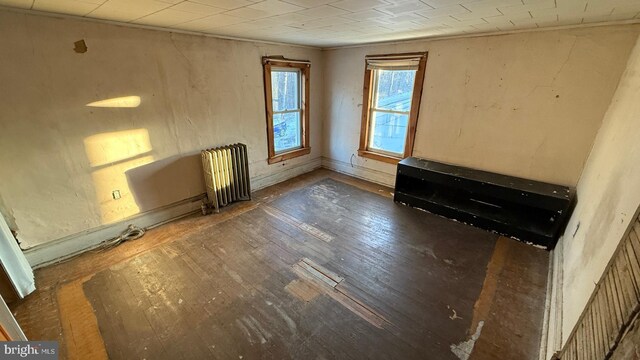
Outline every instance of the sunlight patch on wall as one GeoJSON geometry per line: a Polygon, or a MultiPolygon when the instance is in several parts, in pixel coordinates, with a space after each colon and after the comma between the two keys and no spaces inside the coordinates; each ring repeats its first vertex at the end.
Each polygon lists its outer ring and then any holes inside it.
{"type": "Polygon", "coordinates": [[[141,98],[138,96],[126,96],[124,97],[120,97],[108,99],[101,100],[89,103],[85,106],[92,107],[118,108],[135,108],[139,106],[141,102],[141,98]]]}
{"type": "Polygon", "coordinates": [[[92,176],[97,199],[100,209],[103,224],[115,222],[139,213],[140,209],[130,188],[126,174],[127,171],[154,162],[154,157],[149,154],[152,149],[147,129],[135,129],[123,131],[112,132],[93,135],[84,139],[85,150],[90,164],[93,169],[92,176]],[[117,190],[120,194],[120,199],[114,199],[112,193],[117,190]]]}
{"type": "Polygon", "coordinates": [[[109,223],[117,221],[139,213],[140,209],[130,189],[126,175],[127,171],[150,163],[154,160],[153,156],[145,156],[118,163],[114,165],[98,169],[92,173],[92,177],[98,202],[100,206],[101,214],[103,223],[109,223]],[[121,199],[113,199],[112,194],[115,189],[120,192],[121,199]]]}
{"type": "Polygon", "coordinates": [[[105,133],[90,136],[84,139],[85,149],[88,158],[90,162],[91,167],[96,167],[117,162],[150,152],[152,149],[147,129],[135,129],[131,130],[105,133]]]}

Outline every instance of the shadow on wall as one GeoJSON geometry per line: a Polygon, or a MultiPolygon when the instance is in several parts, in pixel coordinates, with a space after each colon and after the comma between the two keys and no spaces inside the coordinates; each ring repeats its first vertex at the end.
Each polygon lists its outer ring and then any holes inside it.
{"type": "Polygon", "coordinates": [[[125,175],[127,171],[153,162],[152,149],[147,129],[134,129],[122,131],[103,133],[90,136],[84,139],[85,150],[92,170],[91,174],[95,189],[97,200],[101,211],[102,223],[109,223],[123,219],[141,211],[134,198],[125,175]]]}
{"type": "MultiPolygon", "coordinates": [[[[85,151],[91,167],[91,173],[103,224],[115,222],[137,214],[205,193],[200,154],[177,156],[155,161],[148,129],[142,128],[96,134],[84,139],[85,151]]],[[[90,107],[117,108],[136,108],[141,104],[140,96],[125,96],[92,102],[86,105],[90,107]]]]}
{"type": "MultiPolygon", "coordinates": [[[[126,170],[152,162],[155,158],[151,155],[152,147],[147,129],[133,129],[122,131],[95,134],[84,139],[84,146],[91,169],[91,174],[95,190],[97,202],[100,208],[102,223],[110,223],[138,213],[140,210],[131,194],[125,175],[126,170]]],[[[132,95],[106,99],[90,102],[84,106],[90,107],[103,108],[137,108],[141,103],[141,96],[132,95]]]]}
{"type": "Polygon", "coordinates": [[[92,170],[92,177],[102,218],[102,223],[110,223],[124,219],[130,216],[199,195],[205,192],[200,153],[184,156],[175,156],[160,160],[154,161],[148,129],[133,129],[123,131],[103,133],[90,136],[84,139],[85,150],[92,170]]]}
{"type": "Polygon", "coordinates": [[[139,211],[144,212],[182,200],[199,195],[205,192],[205,187],[200,153],[182,156],[175,156],[131,168],[126,171],[126,176],[129,187],[139,211]]]}

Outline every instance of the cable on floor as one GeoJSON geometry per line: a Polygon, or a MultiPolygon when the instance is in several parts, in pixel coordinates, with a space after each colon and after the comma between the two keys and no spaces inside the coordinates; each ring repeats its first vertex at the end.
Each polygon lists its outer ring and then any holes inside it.
{"type": "Polygon", "coordinates": [[[145,233],[145,229],[132,224],[130,224],[125,231],[124,231],[118,236],[114,238],[107,240],[103,242],[96,248],[91,251],[101,251],[111,249],[127,241],[135,240],[141,238],[145,233]]]}

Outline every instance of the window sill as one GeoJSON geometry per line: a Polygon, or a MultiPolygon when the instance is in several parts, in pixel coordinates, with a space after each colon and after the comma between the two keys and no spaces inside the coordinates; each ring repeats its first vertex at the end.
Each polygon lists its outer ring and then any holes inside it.
{"type": "Polygon", "coordinates": [[[307,148],[302,148],[294,150],[284,153],[278,154],[268,159],[268,164],[272,164],[280,162],[291,159],[297,157],[305,155],[310,153],[310,147],[305,147],[307,148]]]}
{"type": "Polygon", "coordinates": [[[358,150],[358,155],[362,157],[370,158],[371,159],[388,163],[396,165],[403,158],[399,157],[395,157],[387,155],[385,155],[373,152],[366,150],[358,150]]]}

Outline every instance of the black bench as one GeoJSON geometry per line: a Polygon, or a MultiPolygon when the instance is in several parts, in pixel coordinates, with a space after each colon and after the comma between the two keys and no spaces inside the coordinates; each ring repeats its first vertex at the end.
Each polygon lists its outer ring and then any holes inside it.
{"type": "Polygon", "coordinates": [[[576,201],[576,193],[574,188],[535,181],[410,157],[399,162],[397,172],[394,197],[394,201],[424,210],[521,240],[552,249],[565,227],[576,201]]]}

